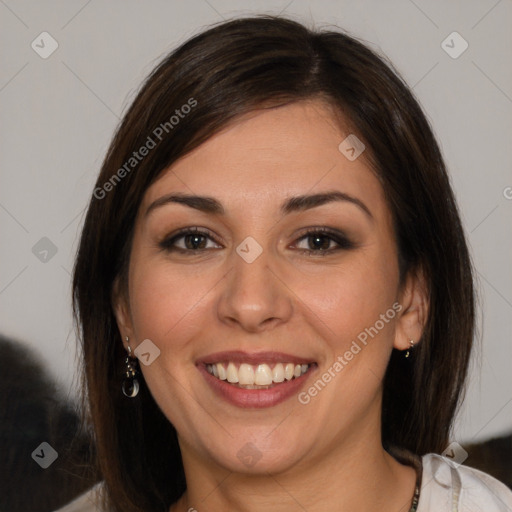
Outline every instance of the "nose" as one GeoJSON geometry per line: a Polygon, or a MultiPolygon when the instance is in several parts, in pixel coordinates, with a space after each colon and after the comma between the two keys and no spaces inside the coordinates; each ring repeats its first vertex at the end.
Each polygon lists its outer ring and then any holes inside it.
{"type": "Polygon", "coordinates": [[[288,321],[293,311],[292,293],[277,273],[277,265],[273,265],[268,251],[264,251],[258,258],[250,263],[247,262],[236,253],[233,254],[233,268],[227,273],[224,284],[218,303],[218,317],[223,323],[240,328],[248,332],[258,333],[273,328],[288,321]]]}

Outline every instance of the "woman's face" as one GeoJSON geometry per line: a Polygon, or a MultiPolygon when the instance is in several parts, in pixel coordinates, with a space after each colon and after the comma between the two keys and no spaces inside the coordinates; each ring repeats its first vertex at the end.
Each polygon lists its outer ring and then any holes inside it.
{"type": "Polygon", "coordinates": [[[341,131],[327,106],[319,101],[309,101],[249,114],[174,164],[146,191],[136,222],[129,271],[129,299],[117,301],[116,310],[121,333],[129,336],[132,349],[145,340],[141,368],[147,385],[165,415],[177,430],[185,463],[192,460],[237,472],[280,471],[302,468],[347,447],[368,444],[368,439],[380,441],[381,384],[392,348],[406,349],[410,338],[418,337],[417,325],[408,316],[414,315],[411,294],[400,291],[397,255],[390,214],[380,183],[365,163],[365,153],[353,160],[353,151],[338,147],[350,133],[341,131]]]}

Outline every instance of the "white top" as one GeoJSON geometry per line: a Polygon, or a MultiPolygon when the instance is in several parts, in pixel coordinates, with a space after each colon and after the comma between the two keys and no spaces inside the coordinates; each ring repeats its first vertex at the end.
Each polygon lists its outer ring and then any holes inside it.
{"type": "Polygon", "coordinates": [[[436,454],[427,454],[422,457],[423,471],[419,502],[416,512],[512,512],[512,491],[502,483],[493,477],[481,471],[462,465],[456,464],[452,460],[436,454]]]}
{"type": "MultiPolygon", "coordinates": [[[[512,491],[506,486],[488,474],[472,468],[454,463],[452,460],[436,454],[427,454],[422,457],[423,471],[419,502],[416,512],[512,512],[512,491]]],[[[68,505],[55,512],[102,512],[95,504],[97,493],[101,487],[100,483],[68,505]]]]}

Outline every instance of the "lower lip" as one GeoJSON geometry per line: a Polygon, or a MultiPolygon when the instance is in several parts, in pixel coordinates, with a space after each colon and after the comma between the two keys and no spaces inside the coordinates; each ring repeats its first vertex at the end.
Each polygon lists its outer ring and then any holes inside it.
{"type": "Polygon", "coordinates": [[[215,392],[231,404],[241,408],[265,408],[274,406],[290,398],[291,396],[296,395],[305,384],[309,376],[315,369],[316,365],[311,366],[305,374],[297,378],[277,384],[270,388],[266,389],[246,389],[237,387],[215,377],[208,372],[204,364],[199,364],[198,369],[203,375],[206,381],[215,392]]]}

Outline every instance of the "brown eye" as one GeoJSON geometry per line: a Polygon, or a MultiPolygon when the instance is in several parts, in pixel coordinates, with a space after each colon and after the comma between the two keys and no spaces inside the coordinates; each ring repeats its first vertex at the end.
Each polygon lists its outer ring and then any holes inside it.
{"type": "Polygon", "coordinates": [[[172,236],[165,239],[158,245],[163,249],[169,252],[177,251],[184,252],[193,252],[219,248],[219,244],[216,244],[209,232],[203,231],[194,227],[193,229],[185,229],[172,236]],[[207,245],[211,242],[210,246],[207,245]]]}
{"type": "Polygon", "coordinates": [[[331,242],[333,242],[332,238],[324,235],[311,235],[307,237],[309,249],[314,250],[318,249],[319,250],[327,250],[330,248],[331,242]]]}
{"type": "Polygon", "coordinates": [[[191,250],[204,249],[206,246],[206,236],[197,234],[193,234],[191,235],[187,235],[183,236],[184,244],[186,248],[191,250]]]}
{"type": "Polygon", "coordinates": [[[345,250],[353,248],[354,244],[344,235],[340,232],[334,231],[324,228],[320,229],[319,228],[306,232],[298,241],[296,245],[298,249],[302,250],[311,255],[323,255],[330,254],[337,251],[345,249],[345,250]]]}

